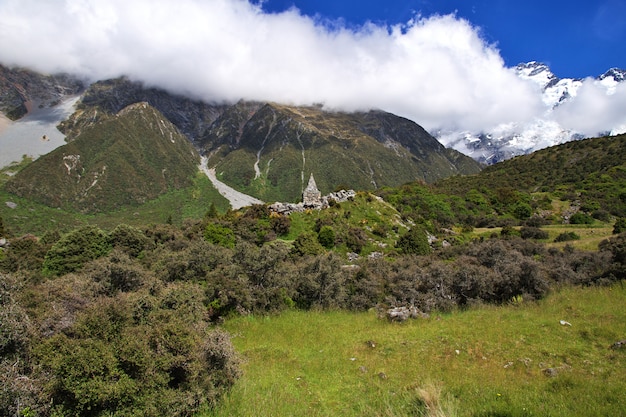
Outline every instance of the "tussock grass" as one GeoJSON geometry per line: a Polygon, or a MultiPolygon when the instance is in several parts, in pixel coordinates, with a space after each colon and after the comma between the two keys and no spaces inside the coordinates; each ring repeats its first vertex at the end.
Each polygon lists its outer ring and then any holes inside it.
{"type": "Polygon", "coordinates": [[[235,346],[245,359],[244,375],[217,409],[204,412],[202,416],[493,416],[565,416],[620,415],[626,408],[626,397],[622,394],[626,388],[626,352],[609,348],[616,341],[626,339],[626,287],[623,283],[610,288],[565,288],[536,303],[518,303],[503,307],[483,306],[399,324],[379,319],[374,311],[365,313],[288,311],[278,316],[233,318],[223,325],[233,336],[235,346]],[[560,325],[561,319],[572,325],[560,325]]]}

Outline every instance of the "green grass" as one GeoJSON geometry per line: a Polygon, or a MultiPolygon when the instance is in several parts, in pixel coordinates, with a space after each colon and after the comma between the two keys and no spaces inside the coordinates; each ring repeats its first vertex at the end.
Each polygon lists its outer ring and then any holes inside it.
{"type": "Polygon", "coordinates": [[[223,325],[233,336],[234,345],[244,358],[244,374],[230,393],[216,409],[203,412],[202,417],[237,416],[402,416],[430,415],[425,405],[428,395],[438,397],[446,416],[565,416],[622,415],[626,409],[626,350],[609,349],[615,341],[626,339],[626,289],[623,283],[610,288],[564,289],[539,302],[498,307],[482,307],[400,324],[378,319],[375,313],[323,312],[289,311],[278,316],[260,317],[249,316],[230,319],[223,325]],[[572,326],[559,324],[564,319],[572,326]]]}

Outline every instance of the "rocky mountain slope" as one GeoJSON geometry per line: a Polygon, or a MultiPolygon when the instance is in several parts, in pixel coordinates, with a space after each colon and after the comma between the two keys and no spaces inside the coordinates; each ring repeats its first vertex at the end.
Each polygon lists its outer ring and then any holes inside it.
{"type": "Polygon", "coordinates": [[[81,93],[85,88],[85,83],[69,75],[43,75],[24,69],[10,69],[0,64],[0,112],[13,121],[25,116],[32,107],[53,107],[69,96],[81,93]]]}
{"type": "Polygon", "coordinates": [[[415,180],[431,182],[451,175],[477,173],[481,168],[475,161],[455,151],[446,148],[418,125],[406,119],[380,111],[361,113],[327,112],[318,107],[297,107],[268,103],[251,103],[242,101],[226,110],[211,126],[198,144],[209,157],[209,166],[215,166],[221,180],[266,201],[294,201],[299,198],[312,172],[322,193],[328,193],[337,188],[370,189],[385,186],[394,186],[415,180]]]}
{"type": "Polygon", "coordinates": [[[37,159],[15,175],[5,186],[8,191],[53,207],[58,207],[92,213],[108,211],[127,205],[141,204],[170,190],[188,186],[198,171],[199,155],[187,138],[158,111],[146,103],[134,103],[115,114],[102,117],[92,125],[86,128],[72,141],[37,159]]]}
{"type": "Polygon", "coordinates": [[[417,180],[432,181],[454,174],[476,173],[481,169],[479,164],[456,151],[445,148],[423,129],[411,121],[383,112],[352,114],[324,111],[316,107],[297,107],[268,103],[241,101],[233,105],[218,104],[213,105],[170,94],[155,88],[146,88],[139,84],[123,78],[95,83],[85,92],[76,112],[60,126],[70,140],[101,119],[138,100],[145,101],[157,109],[194,143],[198,150],[209,157],[209,168],[216,168],[218,178],[233,187],[265,201],[290,201],[298,199],[305,185],[303,180],[313,171],[323,192],[328,192],[338,186],[360,189],[367,189],[417,180]]]}
{"type": "MultiPolygon", "coordinates": [[[[474,132],[439,132],[434,135],[444,144],[472,157],[478,161],[491,164],[505,160],[517,155],[527,154],[540,149],[574,140],[582,139],[584,135],[575,131],[563,128],[552,116],[554,109],[576,97],[578,91],[583,84],[583,80],[567,78],[558,78],[546,64],[534,62],[519,64],[515,69],[518,76],[535,83],[542,90],[542,100],[545,106],[544,116],[525,124],[506,123],[488,131],[474,132]]],[[[613,93],[617,85],[626,79],[626,71],[614,68],[595,78],[594,83],[609,95],[613,93]]],[[[612,127],[607,127],[607,131],[597,133],[606,134],[620,134],[622,130],[611,131],[612,127]]]]}

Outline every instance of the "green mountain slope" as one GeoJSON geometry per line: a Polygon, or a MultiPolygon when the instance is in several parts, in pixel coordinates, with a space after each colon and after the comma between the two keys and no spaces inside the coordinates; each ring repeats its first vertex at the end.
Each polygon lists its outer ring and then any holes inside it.
{"type": "Polygon", "coordinates": [[[589,211],[601,209],[620,217],[626,216],[626,135],[611,136],[574,141],[537,151],[531,154],[517,157],[486,168],[478,175],[461,178],[449,178],[438,183],[438,190],[451,194],[462,195],[473,189],[482,191],[514,189],[521,192],[530,193],[549,192],[568,200],[577,200],[583,208],[589,211]]]}
{"type": "Polygon", "coordinates": [[[146,103],[138,103],[127,107],[114,116],[105,117],[95,124],[84,129],[75,140],[38,159],[16,174],[6,185],[7,190],[20,196],[51,206],[91,213],[108,211],[127,205],[141,204],[170,190],[189,186],[198,170],[199,156],[189,141],[158,111],[146,103]]]}
{"type": "Polygon", "coordinates": [[[406,119],[380,111],[357,113],[327,112],[318,107],[297,107],[268,103],[256,103],[240,102],[226,111],[212,125],[200,142],[201,150],[210,156],[209,165],[214,166],[221,180],[236,188],[267,201],[293,201],[299,198],[312,172],[322,193],[327,193],[338,187],[367,190],[383,186],[395,186],[414,180],[432,182],[452,175],[477,173],[481,168],[479,164],[467,157],[445,147],[418,125],[406,119]]]}

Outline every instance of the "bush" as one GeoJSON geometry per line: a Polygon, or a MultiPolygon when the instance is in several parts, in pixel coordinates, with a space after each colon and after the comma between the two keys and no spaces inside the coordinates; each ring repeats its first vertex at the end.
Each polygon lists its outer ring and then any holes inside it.
{"type": "Polygon", "coordinates": [[[591,216],[585,213],[581,212],[577,212],[570,217],[570,224],[593,224],[594,220],[591,216]]]}
{"type": "Polygon", "coordinates": [[[94,226],[87,226],[68,233],[55,243],[47,253],[43,265],[44,273],[55,275],[61,275],[78,270],[88,261],[107,255],[111,249],[109,238],[103,231],[94,226]]]}
{"type": "Polygon", "coordinates": [[[320,230],[317,237],[320,244],[327,249],[331,249],[335,244],[335,232],[331,226],[323,226],[320,230]]]}
{"type": "Polygon", "coordinates": [[[415,226],[400,237],[395,246],[400,249],[405,254],[425,255],[430,253],[431,249],[426,232],[421,226],[415,226]]]}
{"type": "Polygon", "coordinates": [[[218,245],[228,248],[234,248],[235,244],[235,236],[233,230],[230,228],[220,224],[211,222],[207,224],[204,233],[204,239],[209,242],[218,245]]]}
{"type": "Polygon", "coordinates": [[[554,242],[564,242],[568,241],[579,240],[580,236],[574,232],[564,232],[560,234],[554,239],[554,242]]]}
{"type": "Polygon", "coordinates": [[[112,247],[119,249],[126,253],[132,257],[138,257],[142,252],[150,247],[150,241],[146,235],[140,230],[125,224],[120,224],[110,233],[109,238],[112,247]]]}
{"type": "Polygon", "coordinates": [[[316,255],[320,254],[324,252],[324,248],[320,244],[314,234],[310,232],[302,232],[295,240],[293,246],[292,253],[301,256],[312,255],[316,255]]]}
{"type": "Polygon", "coordinates": [[[548,239],[549,233],[539,228],[535,227],[524,226],[520,230],[520,236],[524,239],[536,239],[540,240],[543,239],[548,239]]]}
{"type": "Polygon", "coordinates": [[[614,225],[613,229],[612,234],[620,234],[624,232],[626,232],[626,218],[622,217],[617,219],[614,225]]]}
{"type": "Polygon", "coordinates": [[[53,414],[62,415],[123,416],[135,415],[150,416],[189,416],[205,404],[213,404],[235,381],[239,375],[238,360],[227,334],[222,331],[211,330],[203,320],[205,308],[202,302],[202,294],[197,287],[175,285],[167,288],[156,296],[146,292],[136,293],[129,297],[102,299],[90,305],[80,313],[75,324],[64,332],[43,340],[35,349],[35,353],[43,368],[51,377],[49,391],[54,408],[53,414]]]}

